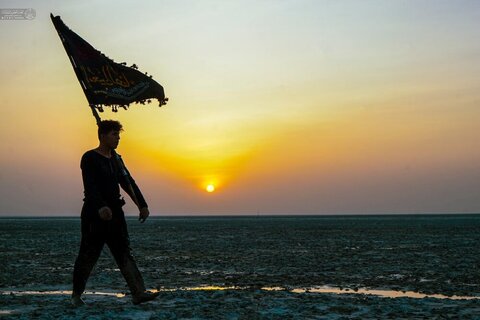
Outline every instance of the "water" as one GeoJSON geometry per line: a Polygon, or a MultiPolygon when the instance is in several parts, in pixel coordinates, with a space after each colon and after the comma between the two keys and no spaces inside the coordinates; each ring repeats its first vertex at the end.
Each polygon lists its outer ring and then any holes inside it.
{"type": "MultiPolygon", "coordinates": [[[[432,297],[418,301],[432,299],[451,312],[457,308],[464,318],[480,316],[480,311],[476,307],[480,293],[480,215],[428,215],[398,216],[294,216],[256,217],[155,217],[140,225],[135,218],[127,219],[133,252],[148,287],[172,295],[172,301],[178,302],[179,295],[202,300],[203,306],[209,305],[208,294],[231,295],[250,306],[252,314],[262,317],[289,316],[308,318],[323,315],[333,319],[335,315],[364,318],[376,312],[363,300],[368,293],[393,297],[407,296],[387,303],[385,298],[370,296],[387,305],[393,305],[391,312],[397,314],[408,309],[398,307],[415,298],[432,297]],[[268,304],[264,307],[252,298],[257,295],[268,304]],[[339,303],[347,309],[330,309],[339,303]],[[453,300],[459,297],[475,300],[453,300]],[[332,305],[324,309],[324,303],[332,305]]],[[[49,292],[60,295],[56,290],[70,290],[72,267],[78,251],[80,238],[80,218],[30,218],[12,219],[2,218],[0,222],[0,291],[18,293],[8,298],[9,304],[14,304],[21,292],[49,292]]],[[[106,246],[87,286],[88,290],[111,293],[118,298],[129,292],[106,246]]],[[[429,303],[420,308],[419,317],[435,315],[441,308],[429,303]]],[[[236,304],[221,315],[245,316],[236,304]]],[[[160,316],[153,310],[151,316],[160,316]]],[[[0,299],[7,299],[5,293],[0,299]]]]}

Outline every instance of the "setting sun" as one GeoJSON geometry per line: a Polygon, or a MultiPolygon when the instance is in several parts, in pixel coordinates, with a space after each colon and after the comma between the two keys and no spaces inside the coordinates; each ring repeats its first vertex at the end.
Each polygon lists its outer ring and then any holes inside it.
{"type": "Polygon", "coordinates": [[[209,192],[213,192],[215,190],[215,186],[213,184],[209,184],[206,188],[206,191],[209,192]]]}

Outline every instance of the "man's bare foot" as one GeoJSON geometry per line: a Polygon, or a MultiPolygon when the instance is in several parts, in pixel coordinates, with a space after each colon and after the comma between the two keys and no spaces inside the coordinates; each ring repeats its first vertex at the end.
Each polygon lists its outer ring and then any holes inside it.
{"type": "Polygon", "coordinates": [[[72,296],[71,298],[71,302],[74,307],[79,307],[85,305],[85,303],[81,298],[80,296],[72,296]]]}
{"type": "Polygon", "coordinates": [[[152,292],[145,291],[145,292],[135,296],[133,296],[132,300],[133,304],[137,305],[144,302],[150,301],[156,298],[159,294],[159,292],[152,293],[152,292]]]}

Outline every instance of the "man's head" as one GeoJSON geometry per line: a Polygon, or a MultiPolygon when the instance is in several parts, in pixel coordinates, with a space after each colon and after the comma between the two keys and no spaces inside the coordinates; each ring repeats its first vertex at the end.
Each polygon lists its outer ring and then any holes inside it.
{"type": "Polygon", "coordinates": [[[98,137],[101,144],[112,149],[116,149],[118,145],[120,138],[120,132],[124,130],[120,122],[112,120],[104,120],[99,123],[98,128],[98,137]]]}

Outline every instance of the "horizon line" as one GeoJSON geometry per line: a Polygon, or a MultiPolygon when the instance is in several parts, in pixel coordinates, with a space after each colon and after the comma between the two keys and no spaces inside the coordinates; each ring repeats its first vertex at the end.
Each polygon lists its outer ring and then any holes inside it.
{"type": "MultiPolygon", "coordinates": [[[[441,216],[454,215],[458,216],[463,215],[479,215],[480,212],[424,212],[412,213],[406,212],[404,213],[323,213],[325,214],[319,213],[310,214],[306,213],[294,214],[289,213],[263,214],[188,214],[149,215],[149,218],[178,218],[187,217],[194,218],[230,217],[343,217],[357,217],[380,216],[441,216]]],[[[24,215],[4,215],[0,214],[0,219],[19,218],[81,218],[80,214],[78,215],[24,215]]],[[[136,215],[125,215],[125,218],[129,219],[138,217],[136,215]]]]}

